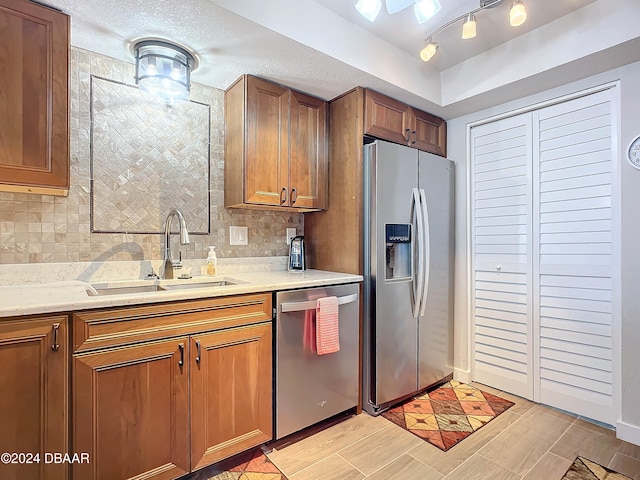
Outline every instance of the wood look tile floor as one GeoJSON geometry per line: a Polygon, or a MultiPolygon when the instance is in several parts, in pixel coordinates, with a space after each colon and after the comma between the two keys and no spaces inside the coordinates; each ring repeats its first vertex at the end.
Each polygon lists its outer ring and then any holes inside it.
{"type": "Polygon", "coordinates": [[[514,406],[459,444],[444,452],[381,417],[372,417],[365,413],[353,417],[279,450],[274,450],[268,454],[269,458],[291,480],[560,480],[578,454],[626,475],[635,480],[640,480],[640,447],[618,440],[612,431],[550,408],[477,384],[478,388],[501,396],[515,402],[514,406]]]}

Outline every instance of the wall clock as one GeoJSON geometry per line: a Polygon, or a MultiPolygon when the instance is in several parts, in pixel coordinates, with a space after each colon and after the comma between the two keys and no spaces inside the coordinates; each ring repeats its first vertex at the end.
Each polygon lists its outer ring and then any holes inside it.
{"type": "Polygon", "coordinates": [[[632,142],[629,147],[627,151],[627,157],[632,166],[640,170],[640,136],[637,136],[632,142]]]}

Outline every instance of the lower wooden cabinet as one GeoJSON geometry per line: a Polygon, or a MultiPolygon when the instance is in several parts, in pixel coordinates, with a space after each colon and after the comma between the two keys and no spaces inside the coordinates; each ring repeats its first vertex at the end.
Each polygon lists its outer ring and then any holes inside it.
{"type": "Polygon", "coordinates": [[[73,363],[73,390],[74,412],[73,419],[74,453],[88,452],[91,463],[74,465],[73,479],[94,479],[117,480],[133,478],[173,479],[190,472],[188,431],[189,427],[188,402],[188,336],[169,340],[130,346],[74,356],[73,363]]]}
{"type": "Polygon", "coordinates": [[[5,480],[58,480],[67,478],[68,463],[47,462],[46,454],[69,453],[68,434],[68,367],[67,316],[51,316],[49,317],[24,319],[13,321],[4,319],[0,323],[0,411],[2,415],[0,422],[0,453],[16,453],[15,457],[9,458],[16,463],[0,463],[0,479],[5,480]],[[17,454],[24,454],[20,459],[17,454]]]}
{"type": "Polygon", "coordinates": [[[72,362],[73,382],[73,452],[89,452],[91,463],[73,466],[73,480],[121,480],[128,479],[163,480],[174,479],[272,439],[272,353],[271,294],[254,294],[219,299],[107,310],[74,315],[74,328],[78,330],[91,324],[96,332],[84,335],[96,345],[107,345],[105,338],[97,334],[102,323],[109,324],[121,343],[86,350],[92,342],[78,341],[72,362]],[[142,320],[156,324],[157,328],[149,330],[149,341],[144,341],[138,323],[142,320]],[[157,338],[159,331],[184,333],[164,339],[157,338]],[[136,338],[135,342],[122,344],[126,338],[136,338]],[[238,325],[243,318],[248,325],[238,325]]]}
{"type": "Polygon", "coordinates": [[[191,413],[191,465],[194,470],[266,442],[272,438],[272,323],[266,323],[192,336],[190,341],[191,413]]]}

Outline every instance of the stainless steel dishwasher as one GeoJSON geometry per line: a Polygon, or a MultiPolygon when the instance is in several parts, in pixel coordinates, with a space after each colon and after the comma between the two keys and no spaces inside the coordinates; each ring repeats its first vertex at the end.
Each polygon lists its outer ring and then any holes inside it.
{"type": "Polygon", "coordinates": [[[277,315],[275,337],[275,439],[281,438],[356,406],[358,402],[359,305],[359,284],[321,287],[310,289],[281,292],[276,294],[277,315]],[[339,333],[340,351],[331,354],[318,355],[304,346],[303,338],[306,310],[315,310],[317,297],[337,296],[339,306],[339,333]]]}

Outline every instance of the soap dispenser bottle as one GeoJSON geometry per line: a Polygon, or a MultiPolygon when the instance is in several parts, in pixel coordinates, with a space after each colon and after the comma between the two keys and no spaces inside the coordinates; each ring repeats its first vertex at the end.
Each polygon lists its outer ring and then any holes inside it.
{"type": "Polygon", "coordinates": [[[215,246],[210,246],[207,258],[206,270],[207,276],[213,276],[217,275],[217,256],[215,250],[215,246]]]}

